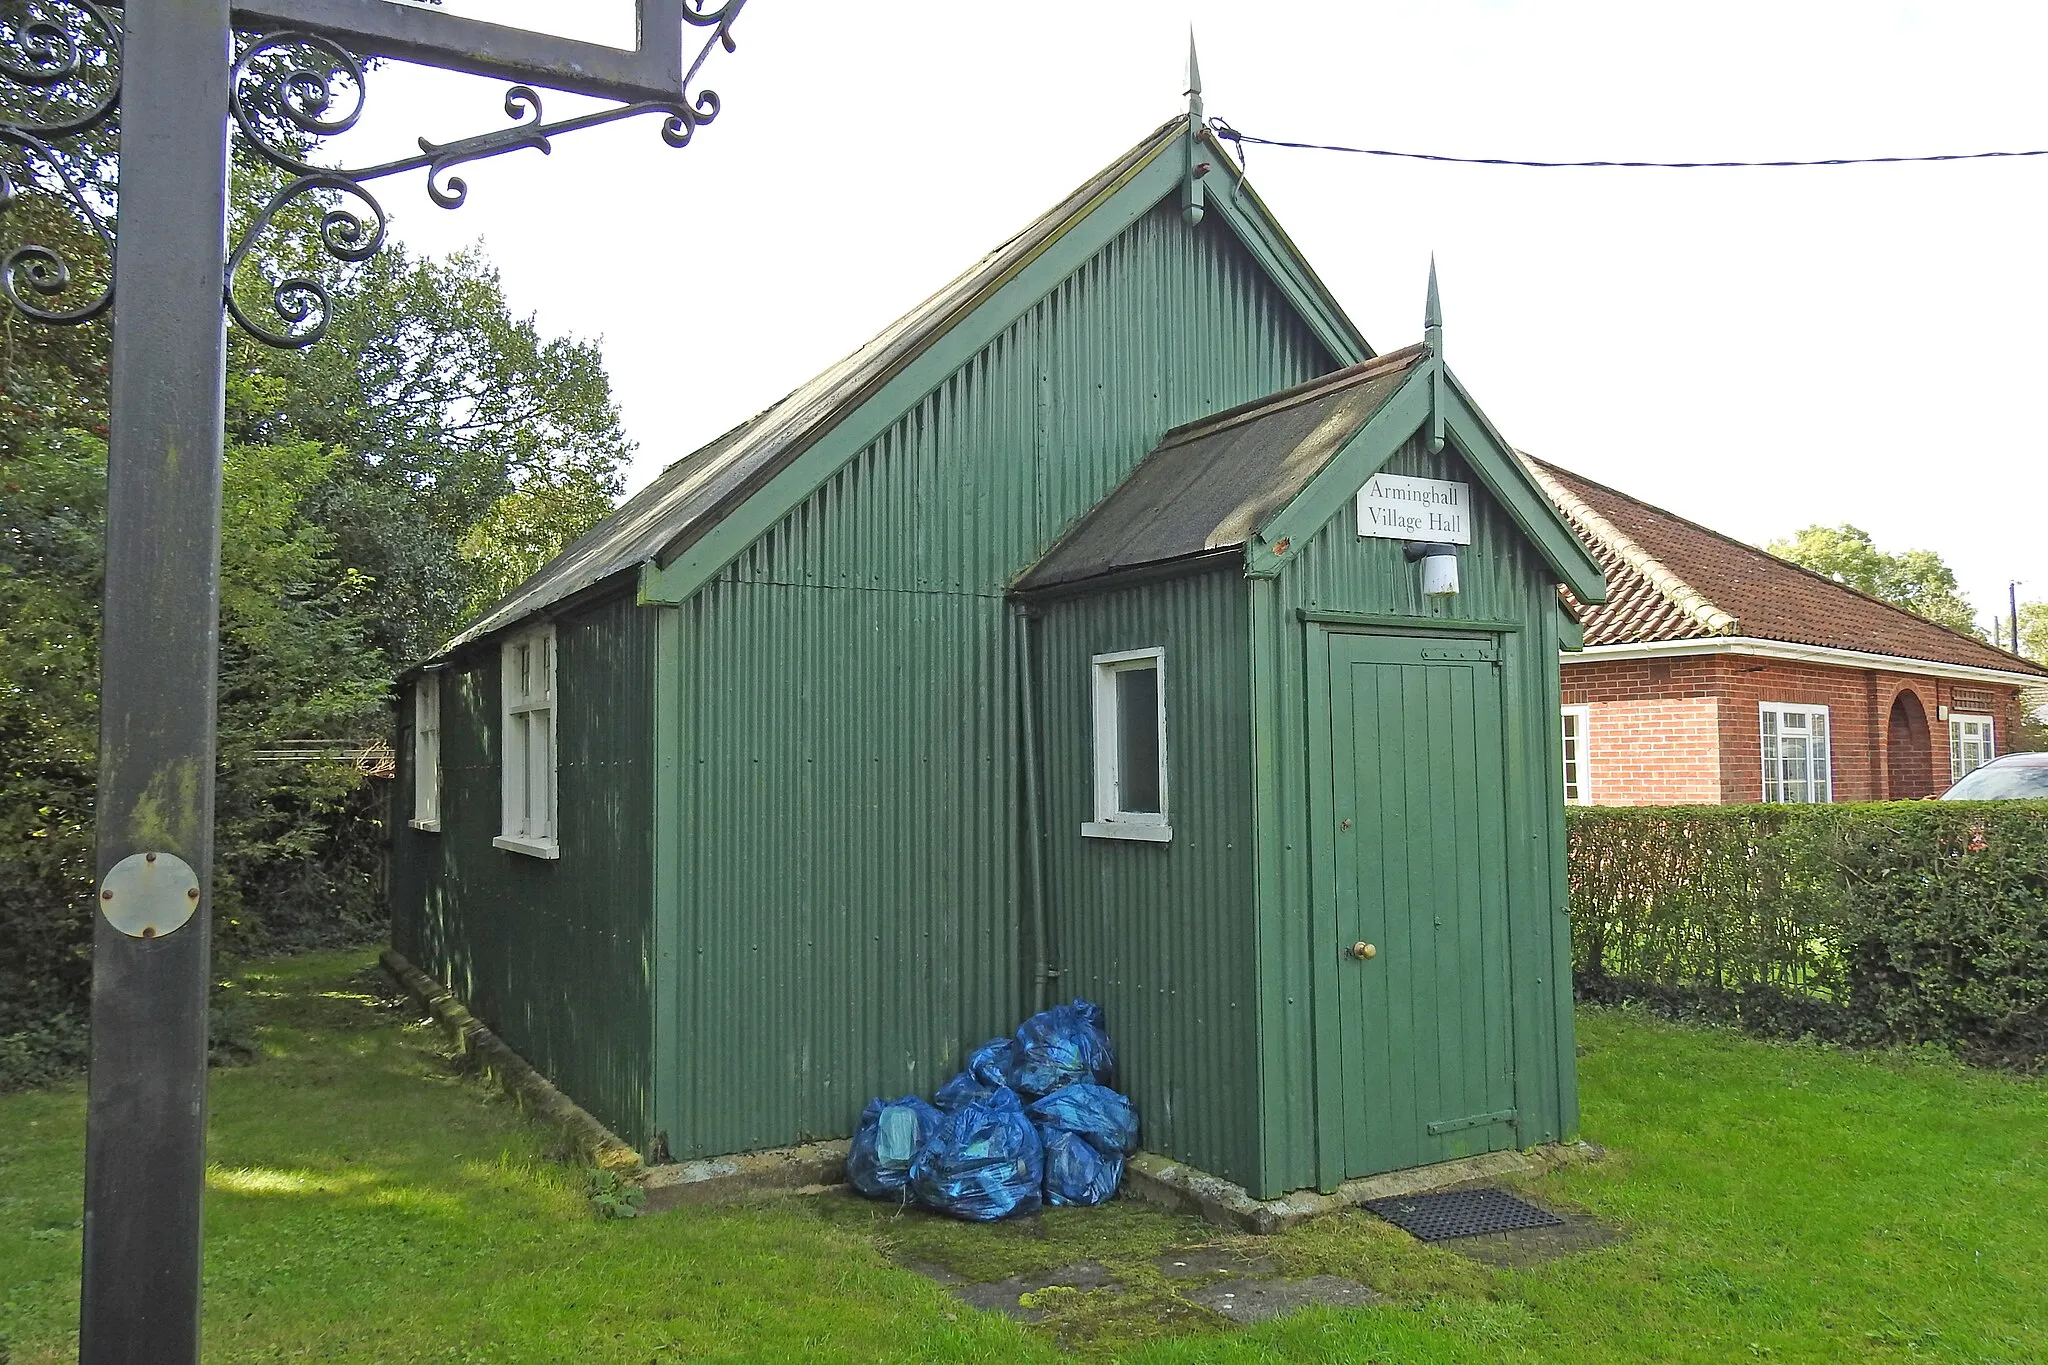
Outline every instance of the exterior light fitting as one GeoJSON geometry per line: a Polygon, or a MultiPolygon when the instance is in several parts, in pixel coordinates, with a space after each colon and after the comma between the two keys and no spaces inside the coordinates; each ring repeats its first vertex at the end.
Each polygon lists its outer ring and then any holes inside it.
{"type": "Polygon", "coordinates": [[[1405,557],[1411,562],[1420,560],[1422,564],[1422,588],[1424,595],[1434,597],[1456,596],[1459,592],[1459,565],[1457,547],[1451,544],[1434,542],[1409,542],[1404,547],[1405,557]]]}

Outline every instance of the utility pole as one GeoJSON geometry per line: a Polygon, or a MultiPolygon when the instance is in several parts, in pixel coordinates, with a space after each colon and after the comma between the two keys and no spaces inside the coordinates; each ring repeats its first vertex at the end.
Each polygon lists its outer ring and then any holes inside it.
{"type": "Polygon", "coordinates": [[[2011,651],[2016,655],[2021,654],[2019,616],[2016,590],[2020,581],[2009,581],[2009,614],[2011,651]]]}
{"type": "Polygon", "coordinates": [[[110,280],[100,292],[55,249],[30,242],[0,257],[0,294],[28,318],[61,325],[113,313],[94,933],[80,1331],[81,1361],[184,1364],[200,1358],[201,1212],[205,1143],[225,317],[270,346],[309,347],[325,333],[333,308],[326,286],[308,274],[260,281],[262,235],[310,218],[326,255],[346,263],[370,259],[385,240],[386,216],[367,183],[419,169],[436,204],[458,208],[468,189],[451,168],[524,148],[548,150],[555,135],[646,114],[661,118],[660,137],[677,148],[719,113],[718,96],[691,87],[714,48],[734,49],[731,27],[747,0],[637,0],[638,43],[630,50],[568,40],[384,0],[22,0],[0,9],[0,214],[25,191],[51,196],[114,252],[110,280]],[[503,100],[510,126],[441,144],[420,140],[421,155],[353,170],[308,158],[356,123],[368,91],[363,58],[421,63],[516,82],[503,100]],[[285,182],[227,251],[230,140],[284,174],[285,182]],[[614,100],[613,106],[547,124],[538,87],[614,100]],[[103,155],[94,141],[119,126],[118,188],[74,172],[103,155]],[[706,34],[690,64],[686,25],[706,34]]]}

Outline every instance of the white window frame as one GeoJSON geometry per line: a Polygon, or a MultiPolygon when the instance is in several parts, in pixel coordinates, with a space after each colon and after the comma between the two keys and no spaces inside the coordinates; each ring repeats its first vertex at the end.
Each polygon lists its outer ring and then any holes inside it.
{"type": "Polygon", "coordinates": [[[501,647],[501,834],[492,841],[496,848],[544,858],[559,858],[557,787],[559,684],[555,631],[552,624],[510,635],[501,647]],[[544,725],[544,739],[536,743],[536,729],[544,725]]]}
{"type": "Polygon", "coordinates": [[[441,827],[440,818],[441,780],[440,671],[426,671],[416,680],[413,693],[414,725],[413,758],[414,804],[410,828],[425,832],[438,832],[441,827]]]}
{"type": "Polygon", "coordinates": [[[1588,806],[1593,804],[1590,779],[1590,705],[1566,705],[1560,709],[1560,730],[1562,743],[1564,791],[1566,804],[1588,806]],[[1573,722],[1572,732],[1568,734],[1563,730],[1565,721],[1573,722]]]}
{"type": "Polygon", "coordinates": [[[1832,771],[1832,724],[1828,706],[1817,704],[1764,702],[1759,705],[1759,730],[1762,777],[1762,800],[1767,803],[1820,804],[1833,802],[1832,771]],[[1787,796],[1781,744],[1785,729],[1784,718],[1789,715],[1803,716],[1809,744],[1807,773],[1801,784],[1802,796],[1787,796]],[[1813,722],[1818,717],[1825,736],[1816,754],[1812,746],[1813,722]]]}
{"type": "Polygon", "coordinates": [[[1150,647],[1095,655],[1091,659],[1093,711],[1095,819],[1082,825],[1083,837],[1160,842],[1171,841],[1168,740],[1166,722],[1166,686],[1163,647],[1150,647]],[[1117,674],[1142,667],[1154,670],[1157,736],[1159,811],[1123,811],[1119,797],[1121,777],[1119,770],[1120,743],[1117,674]]]}
{"type": "Polygon", "coordinates": [[[1995,722],[1992,715],[1951,711],[1949,718],[1950,736],[1951,784],[1996,757],[1995,722]],[[1962,751],[1965,741],[1964,733],[1965,729],[1981,729],[1981,748],[1978,761],[1966,767],[1962,765],[1962,751]]]}

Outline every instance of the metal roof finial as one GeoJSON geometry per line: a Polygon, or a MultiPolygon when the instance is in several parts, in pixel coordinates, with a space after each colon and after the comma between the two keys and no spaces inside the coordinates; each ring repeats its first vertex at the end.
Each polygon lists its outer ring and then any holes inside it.
{"type": "Polygon", "coordinates": [[[1204,123],[1204,105],[1201,79],[1193,29],[1190,25],[1187,70],[1187,164],[1183,187],[1182,202],[1184,220],[1190,228],[1199,225],[1203,218],[1205,209],[1205,194],[1202,179],[1210,170],[1210,165],[1202,156],[1202,135],[1204,123]]]}
{"type": "Polygon", "coordinates": [[[1430,259],[1424,321],[1425,341],[1434,356],[1442,357],[1443,322],[1436,262],[1432,251],[1430,259]]]}
{"type": "Polygon", "coordinates": [[[1424,339],[1432,368],[1429,450],[1432,454],[1441,452],[1445,444],[1444,417],[1444,400],[1445,370],[1443,348],[1443,321],[1435,257],[1431,253],[1425,308],[1424,339]]]}

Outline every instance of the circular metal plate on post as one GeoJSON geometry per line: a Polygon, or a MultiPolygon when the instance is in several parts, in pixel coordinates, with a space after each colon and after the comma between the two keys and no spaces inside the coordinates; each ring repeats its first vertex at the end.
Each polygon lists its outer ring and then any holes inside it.
{"type": "Polygon", "coordinates": [[[197,911],[201,898],[198,878],[190,865],[176,855],[159,851],[127,855],[109,871],[99,890],[99,909],[111,925],[127,936],[146,939],[162,937],[180,929],[197,911]]]}

